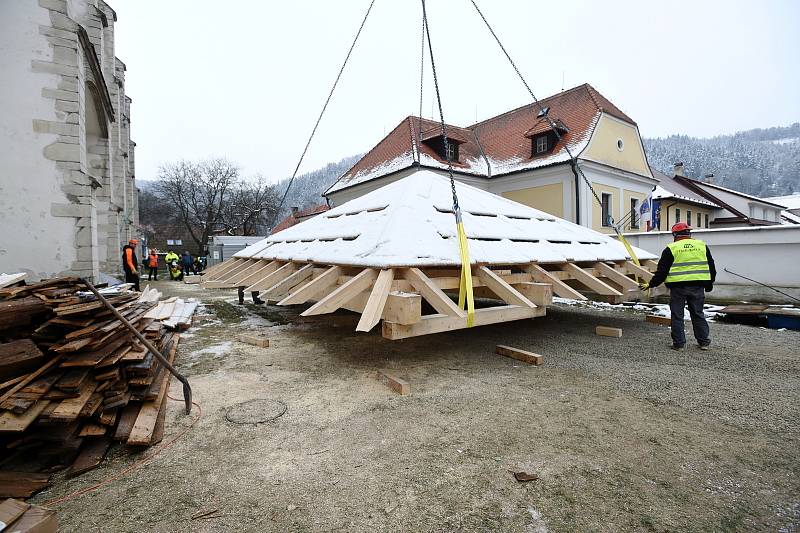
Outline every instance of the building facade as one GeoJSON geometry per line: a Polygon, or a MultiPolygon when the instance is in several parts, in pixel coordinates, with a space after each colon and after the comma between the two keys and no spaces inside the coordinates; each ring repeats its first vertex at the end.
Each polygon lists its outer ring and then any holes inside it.
{"type": "Polygon", "coordinates": [[[125,92],[125,65],[114,54],[116,13],[102,0],[17,0],[0,2],[0,114],[3,118],[0,140],[0,272],[28,272],[31,279],[70,274],[97,278],[100,272],[116,274],[121,270],[121,248],[129,238],[138,236],[138,210],[134,155],[135,144],[130,137],[130,99],[125,92]]]}
{"type": "Polygon", "coordinates": [[[657,183],[651,172],[636,123],[591,86],[585,84],[541,100],[541,106],[530,104],[466,127],[447,126],[448,144],[444,143],[439,123],[417,117],[406,118],[324,193],[334,207],[422,169],[429,169],[446,175],[448,153],[457,180],[604,233],[613,233],[612,223],[626,231],[646,230],[639,224],[638,207],[657,183]],[[583,175],[579,175],[573,167],[571,155],[575,157],[583,175]]]}

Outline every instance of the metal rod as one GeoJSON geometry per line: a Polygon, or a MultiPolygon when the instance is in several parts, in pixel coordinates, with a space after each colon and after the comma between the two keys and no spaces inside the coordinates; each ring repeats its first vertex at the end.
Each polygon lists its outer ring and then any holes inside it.
{"type": "Polygon", "coordinates": [[[797,298],[791,295],[765,284],[737,273],[731,271],[724,267],[724,271],[728,273],[756,283],[772,290],[790,298],[796,301],[800,302],[800,299],[797,298]]]}
{"type": "Polygon", "coordinates": [[[131,324],[87,279],[81,277],[81,280],[106,308],[112,312],[118,320],[124,324],[164,366],[171,373],[183,384],[183,393],[184,397],[186,414],[191,413],[192,401],[192,394],[190,385],[187,379],[176,370],[170,363],[167,358],[156,349],[154,345],[131,324]]]}

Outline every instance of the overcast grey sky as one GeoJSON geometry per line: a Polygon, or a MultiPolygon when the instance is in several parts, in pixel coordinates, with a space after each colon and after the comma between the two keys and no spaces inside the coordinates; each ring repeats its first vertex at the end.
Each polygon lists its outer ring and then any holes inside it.
{"type": "MultiPolygon", "coordinates": [[[[108,0],[118,14],[116,53],[127,66],[127,93],[133,98],[132,129],[137,146],[137,178],[154,179],[160,163],[220,155],[242,164],[244,172],[279,179],[290,175],[370,0],[329,1],[193,0],[108,0]]],[[[572,0],[483,0],[478,3],[540,99],[566,88],[588,82],[636,120],[644,137],[681,133],[707,137],[751,128],[790,124],[800,119],[800,0],[741,1],[729,0],[612,1],[572,0]]],[[[418,0],[378,0],[300,172],[370,149],[404,117],[418,112],[421,8],[418,0]]],[[[446,121],[464,126],[529,102],[529,97],[468,0],[427,0],[446,121]]],[[[423,115],[432,115],[432,79],[427,70],[423,115]]]]}

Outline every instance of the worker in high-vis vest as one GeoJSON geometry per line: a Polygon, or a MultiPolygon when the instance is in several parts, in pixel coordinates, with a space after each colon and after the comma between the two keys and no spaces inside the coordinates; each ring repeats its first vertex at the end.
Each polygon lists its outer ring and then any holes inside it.
{"type": "Polygon", "coordinates": [[[695,338],[701,350],[708,350],[711,342],[709,327],[703,312],[705,293],[712,290],[716,275],[715,264],[709,247],[702,241],[691,237],[691,227],[686,222],[679,222],[670,228],[675,240],[664,249],[658,264],[657,269],[649,283],[643,284],[641,288],[655,287],[663,283],[670,289],[671,326],[672,346],[673,350],[682,350],[686,343],[684,327],[684,306],[688,307],[695,338]]]}

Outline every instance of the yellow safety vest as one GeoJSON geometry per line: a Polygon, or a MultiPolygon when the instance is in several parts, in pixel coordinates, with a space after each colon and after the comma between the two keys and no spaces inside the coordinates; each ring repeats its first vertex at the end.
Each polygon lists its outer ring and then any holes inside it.
{"type": "Polygon", "coordinates": [[[684,239],[670,243],[667,247],[671,250],[674,260],[665,281],[668,283],[691,281],[710,281],[711,277],[706,250],[706,244],[702,241],[694,239],[684,239]]]}

